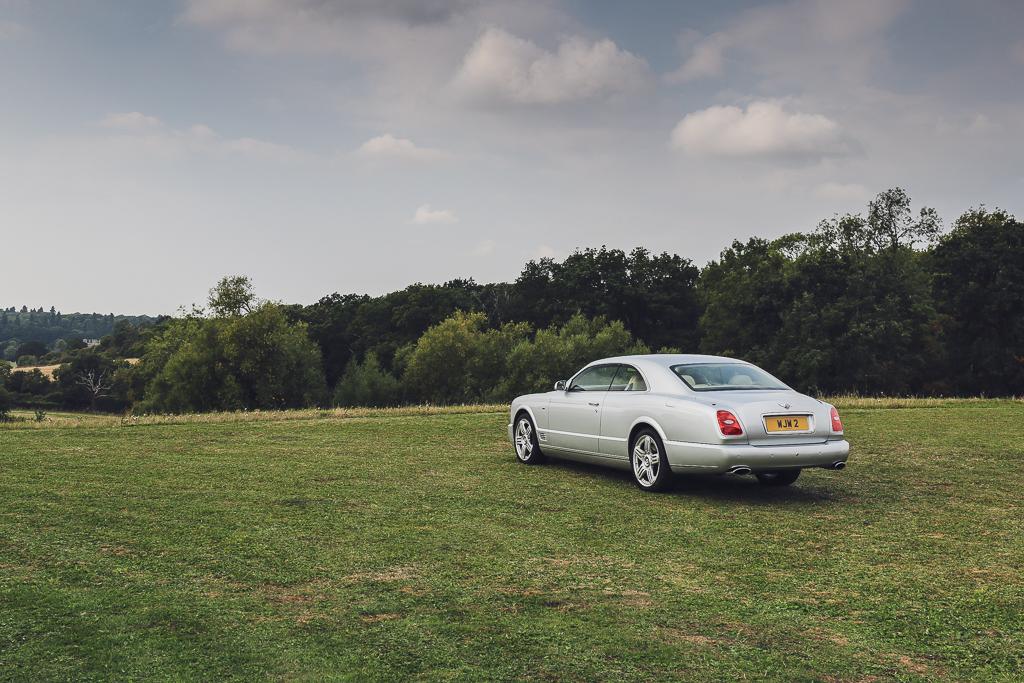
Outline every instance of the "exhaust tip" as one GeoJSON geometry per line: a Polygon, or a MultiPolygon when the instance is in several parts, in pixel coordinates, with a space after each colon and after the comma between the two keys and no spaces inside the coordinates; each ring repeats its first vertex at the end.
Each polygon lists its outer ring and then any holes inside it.
{"type": "Polygon", "coordinates": [[[832,469],[837,470],[843,470],[846,466],[846,465],[845,461],[838,461],[834,463],[833,462],[832,469]]]}
{"type": "Polygon", "coordinates": [[[751,469],[746,466],[734,466],[727,471],[728,474],[735,475],[747,475],[751,473],[751,469]]]}

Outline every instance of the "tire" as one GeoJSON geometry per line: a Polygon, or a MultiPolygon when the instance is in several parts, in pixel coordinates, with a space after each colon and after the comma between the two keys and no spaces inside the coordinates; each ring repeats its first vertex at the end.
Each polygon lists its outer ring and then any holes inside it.
{"type": "Polygon", "coordinates": [[[759,472],[754,473],[758,480],[763,486],[786,486],[790,485],[796,481],[800,475],[802,469],[789,469],[787,470],[782,470],[759,472]]]}
{"type": "Polygon", "coordinates": [[[666,457],[663,443],[657,432],[650,428],[644,428],[637,432],[630,444],[629,456],[630,466],[635,484],[642,490],[653,492],[666,490],[670,486],[672,478],[671,470],[666,457]]]}
{"type": "Polygon", "coordinates": [[[543,463],[546,458],[540,449],[535,427],[527,412],[517,414],[513,429],[513,439],[516,458],[521,464],[533,465],[543,463]]]}

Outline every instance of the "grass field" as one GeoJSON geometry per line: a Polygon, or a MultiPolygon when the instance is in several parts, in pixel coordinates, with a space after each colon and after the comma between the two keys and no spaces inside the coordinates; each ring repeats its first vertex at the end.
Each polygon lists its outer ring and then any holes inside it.
{"type": "Polygon", "coordinates": [[[809,471],[789,490],[762,489],[749,478],[691,479],[664,495],[641,494],[623,473],[570,464],[517,466],[506,438],[504,413],[424,409],[208,417],[159,420],[64,416],[0,426],[0,677],[7,679],[373,679],[710,680],[1020,680],[1024,671],[1024,403],[1017,401],[849,402],[840,404],[854,452],[845,472],[809,471]]]}

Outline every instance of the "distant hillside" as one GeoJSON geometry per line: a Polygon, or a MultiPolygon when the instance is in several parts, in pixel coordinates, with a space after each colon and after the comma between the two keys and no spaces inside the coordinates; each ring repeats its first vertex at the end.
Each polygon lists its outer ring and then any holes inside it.
{"type": "Polygon", "coordinates": [[[50,347],[59,339],[73,338],[84,339],[99,339],[111,333],[116,322],[126,320],[136,325],[150,324],[156,321],[156,317],[146,316],[130,316],[94,313],[63,313],[52,308],[48,311],[41,309],[32,310],[24,307],[0,309],[0,355],[3,355],[7,347],[30,341],[40,341],[50,347]]]}

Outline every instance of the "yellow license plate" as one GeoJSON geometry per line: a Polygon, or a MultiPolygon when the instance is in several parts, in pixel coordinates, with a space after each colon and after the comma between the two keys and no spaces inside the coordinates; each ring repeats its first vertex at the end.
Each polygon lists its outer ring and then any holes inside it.
{"type": "Polygon", "coordinates": [[[802,415],[798,416],[788,415],[786,416],[766,416],[764,419],[767,432],[784,432],[809,431],[809,416],[802,415]]]}

